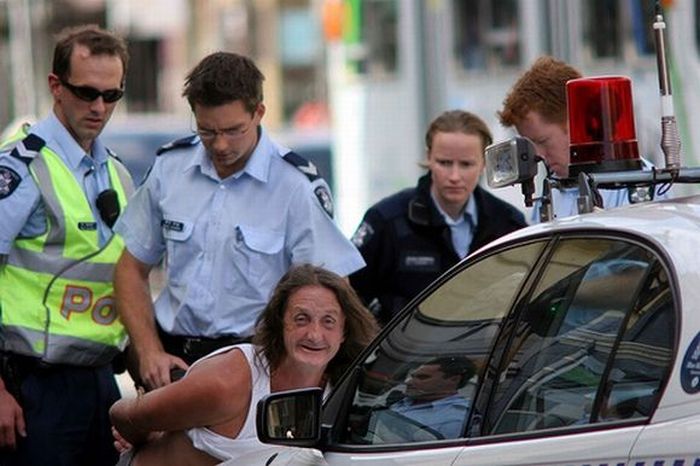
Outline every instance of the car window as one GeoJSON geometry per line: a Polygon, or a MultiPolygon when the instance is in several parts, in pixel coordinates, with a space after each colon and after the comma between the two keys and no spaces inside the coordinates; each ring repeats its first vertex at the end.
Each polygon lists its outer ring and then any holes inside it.
{"type": "MultiPolygon", "coordinates": [[[[517,322],[509,333],[501,335],[507,348],[490,392],[479,399],[484,413],[483,426],[478,426],[482,435],[525,432],[648,416],[658,399],[663,380],[671,363],[675,327],[672,296],[665,271],[654,254],[639,245],[615,240],[568,239],[558,242],[531,295],[519,310],[517,322]]],[[[473,436],[479,429],[472,428],[473,436]]]]}
{"type": "Polygon", "coordinates": [[[464,433],[480,376],[500,324],[513,305],[544,247],[545,242],[536,242],[490,256],[465,268],[439,287],[397,322],[361,365],[345,428],[341,434],[341,443],[370,445],[379,444],[398,444],[458,438],[464,433]]]}
{"type": "Polygon", "coordinates": [[[659,398],[663,380],[670,369],[672,362],[675,327],[675,317],[672,295],[665,271],[656,263],[641,292],[637,303],[630,313],[621,342],[616,350],[607,382],[603,389],[601,408],[596,421],[650,417],[659,398]]]}

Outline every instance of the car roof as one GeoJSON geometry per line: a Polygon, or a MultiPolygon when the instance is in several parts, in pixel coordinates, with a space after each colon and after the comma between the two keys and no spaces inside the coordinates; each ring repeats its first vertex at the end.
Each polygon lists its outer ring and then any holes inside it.
{"type": "Polygon", "coordinates": [[[489,249],[499,244],[521,238],[573,231],[595,231],[606,232],[615,231],[628,233],[642,237],[655,243],[665,250],[674,251],[690,246],[677,243],[682,237],[700,247],[700,195],[695,195],[606,209],[588,214],[577,215],[529,226],[499,238],[482,249],[489,249]]]}

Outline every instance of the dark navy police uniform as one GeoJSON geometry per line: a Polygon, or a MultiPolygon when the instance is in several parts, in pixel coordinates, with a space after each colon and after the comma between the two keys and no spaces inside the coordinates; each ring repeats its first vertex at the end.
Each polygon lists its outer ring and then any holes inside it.
{"type": "MultiPolygon", "coordinates": [[[[353,241],[360,251],[368,266],[350,275],[350,282],[365,302],[375,313],[380,323],[385,324],[414,297],[443,273],[461,260],[454,249],[450,229],[431,197],[430,190],[431,181],[429,173],[419,179],[417,187],[403,190],[380,201],[368,210],[353,237],[353,241]]],[[[477,220],[469,250],[471,252],[504,235],[527,225],[522,213],[514,207],[492,195],[478,186],[472,194],[476,202],[477,220]]]]}

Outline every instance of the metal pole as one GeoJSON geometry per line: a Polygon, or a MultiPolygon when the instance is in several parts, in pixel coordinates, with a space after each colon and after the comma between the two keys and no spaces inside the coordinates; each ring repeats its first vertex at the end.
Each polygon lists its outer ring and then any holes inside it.
{"type": "Polygon", "coordinates": [[[14,117],[31,116],[36,113],[36,91],[34,79],[30,13],[29,0],[8,0],[8,23],[11,65],[11,97],[13,104],[14,117]]]}

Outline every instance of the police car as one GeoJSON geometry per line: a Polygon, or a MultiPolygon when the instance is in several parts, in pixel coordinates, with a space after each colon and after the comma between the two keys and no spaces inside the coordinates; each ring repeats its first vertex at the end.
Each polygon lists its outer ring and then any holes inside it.
{"type": "Polygon", "coordinates": [[[258,433],[265,442],[319,448],[329,464],[364,464],[539,465],[543,464],[592,465],[700,465],[700,320],[700,195],[603,211],[530,227],[498,240],[457,266],[426,290],[387,327],[321,406],[317,390],[272,394],[260,408],[258,433]],[[438,409],[438,416],[418,418],[393,411],[391,406],[407,393],[407,381],[415,369],[438,358],[467,357],[478,369],[457,392],[470,405],[463,413],[458,435],[442,436],[437,425],[445,414],[434,401],[428,409],[438,409]]]}
{"type": "MultiPolygon", "coordinates": [[[[627,189],[631,200],[644,192],[653,197],[658,183],[699,182],[698,170],[679,167],[676,157],[663,170],[610,172],[604,164],[639,166],[633,135],[618,133],[616,122],[632,116],[615,114],[621,107],[613,87],[627,93],[623,79],[602,79],[585,83],[587,102],[596,101],[602,105],[581,124],[603,129],[605,141],[586,141],[585,169],[579,170],[581,212],[597,211],[534,226],[509,234],[469,256],[416,297],[384,330],[348,371],[325,401],[317,388],[268,395],[258,406],[258,437],[264,442],[278,445],[314,448],[329,465],[610,465],[700,466],[700,219],[700,196],[642,203],[608,210],[597,210],[598,188],[627,189]],[[591,157],[597,144],[602,158],[591,157]],[[598,162],[603,173],[595,173],[598,162]]],[[[532,196],[533,154],[527,141],[515,140],[487,150],[488,177],[503,185],[524,181],[524,195],[532,196]]]]}

